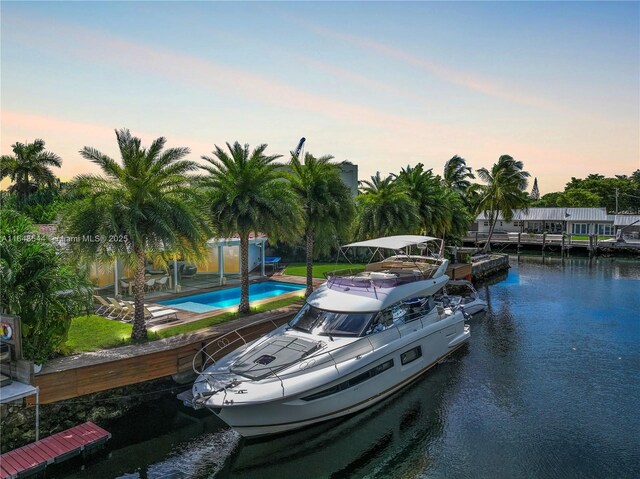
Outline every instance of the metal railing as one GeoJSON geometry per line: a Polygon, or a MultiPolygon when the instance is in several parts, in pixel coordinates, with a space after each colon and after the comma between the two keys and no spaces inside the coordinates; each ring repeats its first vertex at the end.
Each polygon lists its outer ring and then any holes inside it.
{"type": "MultiPolygon", "coordinates": [[[[331,363],[339,372],[339,364],[357,357],[374,352],[381,347],[387,344],[378,334],[391,334],[397,338],[401,338],[411,326],[419,324],[421,330],[432,322],[425,324],[426,317],[432,310],[427,311],[423,310],[405,314],[402,318],[397,318],[391,321],[380,331],[373,330],[361,339],[367,341],[358,341],[358,346],[351,342],[329,351],[325,349],[327,343],[307,356],[281,365],[276,369],[268,367],[252,370],[269,372],[269,376],[275,377],[280,383],[284,397],[285,389],[283,380],[302,371],[331,363]],[[289,368],[299,362],[298,368],[284,374],[280,373],[289,368]]],[[[250,324],[226,334],[209,342],[196,353],[193,362],[194,372],[203,378],[212,389],[196,400],[224,391],[226,396],[226,390],[234,388],[252,379],[238,379],[238,375],[230,370],[205,371],[216,363],[214,356],[221,354],[225,349],[233,347],[233,351],[251,341],[239,331],[265,322],[261,321],[250,324]],[[201,355],[205,357],[200,370],[196,367],[196,360],[201,355]],[[213,344],[216,348],[212,353],[206,350],[213,344]],[[225,382],[224,377],[233,378],[232,382],[225,382]]],[[[438,316],[436,322],[457,313],[453,308],[449,314],[441,307],[436,306],[438,316]]],[[[280,327],[272,321],[268,321],[276,327],[280,327]]],[[[415,327],[408,332],[416,332],[415,327]]]]}
{"type": "MultiPolygon", "coordinates": [[[[251,341],[250,337],[245,337],[240,331],[252,328],[259,325],[267,325],[268,328],[267,333],[280,327],[272,318],[265,319],[253,322],[242,327],[229,332],[219,337],[215,338],[203,346],[193,357],[192,366],[195,373],[201,375],[206,374],[206,369],[210,366],[215,364],[216,360],[214,356],[219,356],[225,349],[233,347],[232,350],[235,350],[251,341]],[[200,371],[195,363],[199,357],[203,357],[200,371]],[[213,352],[208,352],[208,349],[215,344],[216,348],[213,352]],[[269,327],[271,324],[273,328],[269,327]]],[[[253,330],[251,334],[255,335],[257,331],[253,330]]],[[[250,334],[244,333],[248,336],[250,334]]]]}

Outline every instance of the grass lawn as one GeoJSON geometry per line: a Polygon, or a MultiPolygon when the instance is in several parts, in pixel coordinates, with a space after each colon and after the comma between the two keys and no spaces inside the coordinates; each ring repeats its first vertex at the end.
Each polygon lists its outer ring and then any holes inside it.
{"type": "MultiPolygon", "coordinates": [[[[238,318],[238,313],[234,311],[191,322],[162,330],[154,333],[150,333],[160,338],[164,338],[198,330],[238,318]]],[[[294,297],[278,300],[252,307],[250,315],[280,308],[294,304],[302,304],[303,300],[299,295],[294,297]]]]}
{"type": "MultiPolygon", "coordinates": [[[[313,268],[313,277],[323,279],[325,278],[324,273],[343,269],[364,270],[364,264],[354,263],[355,264],[343,263],[314,263],[313,268]]],[[[292,263],[286,267],[284,274],[296,276],[306,277],[306,263],[292,263]]]]}
{"type": "MultiPolygon", "coordinates": [[[[571,238],[573,240],[577,240],[588,241],[589,237],[585,235],[572,235],[571,238]]],[[[601,241],[605,239],[609,239],[613,237],[614,236],[598,236],[598,241],[601,241]]]]}
{"type": "MultiPolygon", "coordinates": [[[[96,315],[75,317],[71,323],[64,349],[69,354],[91,351],[131,344],[132,325],[109,319],[96,315]]],[[[200,320],[178,325],[156,332],[148,332],[148,340],[154,340],[194,331],[238,318],[238,312],[228,312],[223,314],[206,318],[200,320]]],[[[254,314],[280,308],[294,304],[302,304],[303,300],[301,296],[296,296],[266,303],[251,308],[251,314],[254,314]]]]}
{"type": "Polygon", "coordinates": [[[82,316],[72,319],[67,340],[65,344],[69,351],[73,353],[90,351],[117,346],[129,343],[132,329],[132,325],[112,320],[96,315],[91,315],[87,316],[82,316]]]}

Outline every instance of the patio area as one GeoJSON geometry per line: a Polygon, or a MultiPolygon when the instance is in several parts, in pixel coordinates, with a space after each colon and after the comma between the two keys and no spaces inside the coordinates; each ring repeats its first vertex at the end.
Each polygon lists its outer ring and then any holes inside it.
{"type": "MultiPolygon", "coordinates": [[[[240,286],[240,273],[225,275],[223,283],[217,273],[198,273],[192,277],[179,279],[178,283],[179,287],[177,291],[173,286],[173,282],[167,281],[166,287],[159,289],[152,289],[145,292],[145,301],[162,301],[168,299],[225,288],[236,286],[240,286]]],[[[96,294],[107,296],[115,297],[122,300],[133,300],[133,289],[132,282],[128,279],[123,282],[121,278],[119,287],[116,292],[115,284],[113,283],[100,288],[95,288],[96,294]]],[[[263,276],[258,272],[256,273],[250,273],[249,278],[250,282],[269,278],[269,276],[263,276]]],[[[166,277],[166,275],[148,275],[147,279],[166,277]]]]}
{"type": "MultiPolygon", "coordinates": [[[[151,309],[174,310],[175,314],[158,318],[148,318],[146,327],[151,331],[158,331],[178,325],[237,311],[237,306],[199,313],[185,310],[171,305],[162,305],[158,302],[168,300],[240,286],[240,274],[225,275],[224,285],[220,285],[220,277],[216,274],[203,273],[197,274],[192,278],[181,280],[179,292],[168,290],[153,290],[145,293],[145,304],[151,309]]],[[[95,294],[106,298],[115,298],[119,301],[133,301],[133,295],[129,295],[127,289],[120,289],[117,296],[113,285],[95,290],[95,294]]],[[[261,300],[251,301],[251,306],[254,307],[262,304],[295,296],[299,296],[299,292],[293,292],[261,300]]],[[[272,275],[263,276],[259,273],[252,273],[249,278],[250,284],[269,280],[272,275]]],[[[300,283],[303,278],[281,276],[277,274],[277,281],[300,283]]],[[[120,320],[116,318],[109,318],[118,321],[120,320]]]]}

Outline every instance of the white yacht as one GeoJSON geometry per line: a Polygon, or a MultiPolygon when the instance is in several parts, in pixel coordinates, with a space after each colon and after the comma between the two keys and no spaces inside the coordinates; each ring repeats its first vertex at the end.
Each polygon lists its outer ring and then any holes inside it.
{"type": "Polygon", "coordinates": [[[462,311],[437,306],[433,296],[447,283],[447,260],[429,255],[429,246],[440,239],[422,236],[394,236],[348,244],[342,248],[364,247],[374,250],[374,256],[390,249],[396,254],[366,265],[365,271],[356,273],[345,271],[327,275],[327,281],[308,297],[305,304],[292,320],[254,341],[246,342],[241,333],[235,331],[206,345],[194,358],[194,368],[199,375],[186,402],[196,408],[206,407],[242,435],[249,437],[285,432],[353,413],[377,403],[413,381],[468,340],[470,333],[462,311]],[[227,351],[231,353],[216,360],[222,350],[227,351]]]}
{"type": "Polygon", "coordinates": [[[442,292],[436,295],[436,302],[441,304],[445,307],[453,309],[460,309],[465,313],[471,316],[486,311],[488,307],[488,303],[482,299],[473,285],[470,281],[462,280],[450,280],[443,289],[442,292]]]}

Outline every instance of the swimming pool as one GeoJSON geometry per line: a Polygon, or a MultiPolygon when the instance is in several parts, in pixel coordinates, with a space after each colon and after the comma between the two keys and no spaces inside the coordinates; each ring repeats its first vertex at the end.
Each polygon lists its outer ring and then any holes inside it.
{"type": "MultiPolygon", "coordinates": [[[[240,286],[232,288],[224,289],[211,292],[188,296],[159,302],[162,305],[170,305],[176,308],[198,313],[202,313],[212,311],[237,305],[240,303],[240,286]]],[[[305,289],[305,285],[294,284],[275,281],[266,281],[249,285],[249,293],[250,301],[254,301],[305,289]]]]}

